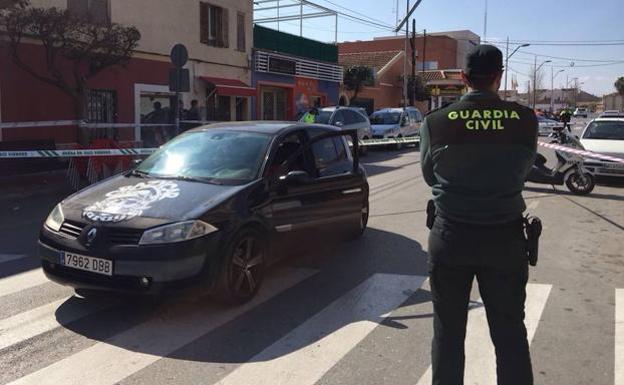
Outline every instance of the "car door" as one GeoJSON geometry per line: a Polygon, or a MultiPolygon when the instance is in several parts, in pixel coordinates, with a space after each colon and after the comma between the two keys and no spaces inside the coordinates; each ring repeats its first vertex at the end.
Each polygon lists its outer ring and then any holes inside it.
{"type": "Polygon", "coordinates": [[[342,111],[345,119],[345,123],[344,128],[346,129],[357,130],[358,138],[361,140],[365,138],[370,138],[371,134],[367,130],[369,125],[367,119],[362,115],[355,111],[349,109],[345,109],[342,111]]]}
{"type": "Polygon", "coordinates": [[[410,109],[409,112],[411,123],[409,136],[416,136],[420,134],[420,130],[422,123],[423,119],[422,115],[418,109],[410,109]]]}

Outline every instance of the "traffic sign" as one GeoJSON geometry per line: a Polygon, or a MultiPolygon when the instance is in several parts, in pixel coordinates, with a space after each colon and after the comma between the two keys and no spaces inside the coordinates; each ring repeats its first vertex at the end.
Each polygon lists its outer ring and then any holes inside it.
{"type": "Polygon", "coordinates": [[[189,69],[177,68],[171,68],[169,74],[169,90],[173,92],[190,92],[190,74],[189,69]]]}
{"type": "Polygon", "coordinates": [[[176,44],[172,49],[170,54],[170,58],[173,65],[177,68],[181,68],[187,63],[188,59],[188,51],[186,47],[182,44],[176,44]]]}

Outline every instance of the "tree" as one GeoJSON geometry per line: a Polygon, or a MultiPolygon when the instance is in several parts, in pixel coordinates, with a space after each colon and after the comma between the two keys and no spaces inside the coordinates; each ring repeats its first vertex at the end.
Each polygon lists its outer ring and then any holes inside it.
{"type": "Polygon", "coordinates": [[[351,66],[345,69],[343,82],[346,89],[352,92],[352,95],[350,99],[350,105],[357,99],[358,94],[362,91],[363,87],[368,84],[373,80],[373,72],[370,67],[355,65],[356,66],[351,66]]]}
{"type": "MultiPolygon", "coordinates": [[[[114,23],[104,23],[73,16],[69,11],[56,8],[32,8],[27,0],[0,0],[0,28],[6,32],[9,56],[17,66],[35,78],[59,89],[71,97],[77,119],[83,120],[87,117],[86,98],[88,90],[88,81],[107,69],[118,66],[126,66],[141,37],[140,32],[133,26],[124,26],[114,23]],[[31,39],[42,45],[44,52],[45,70],[41,70],[27,60],[22,52],[24,39],[31,39]]],[[[89,141],[88,132],[80,130],[79,141],[84,144],[89,141]]]]}
{"type": "Polygon", "coordinates": [[[430,93],[427,89],[425,84],[422,78],[418,75],[412,77],[411,74],[408,78],[408,92],[411,106],[416,101],[425,101],[430,99],[430,93]]]}
{"type": "Polygon", "coordinates": [[[623,77],[619,77],[614,84],[614,86],[616,89],[618,93],[618,94],[622,96],[622,105],[621,107],[624,112],[624,75],[623,77]]]}

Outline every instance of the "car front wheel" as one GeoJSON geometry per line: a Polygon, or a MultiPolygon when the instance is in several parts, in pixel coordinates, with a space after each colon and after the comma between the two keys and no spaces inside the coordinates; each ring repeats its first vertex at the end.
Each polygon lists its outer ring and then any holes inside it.
{"type": "Polygon", "coordinates": [[[258,291],[262,282],[264,275],[265,264],[268,248],[265,240],[260,232],[252,228],[248,228],[241,231],[235,235],[229,244],[225,249],[225,254],[223,258],[220,272],[213,293],[213,297],[219,301],[230,304],[242,304],[252,299],[258,291]]]}

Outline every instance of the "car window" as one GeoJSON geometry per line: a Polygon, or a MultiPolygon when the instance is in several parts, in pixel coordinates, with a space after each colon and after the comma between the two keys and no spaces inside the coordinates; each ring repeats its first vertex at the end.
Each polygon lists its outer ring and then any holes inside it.
{"type": "Polygon", "coordinates": [[[401,115],[399,112],[376,112],[370,116],[371,124],[381,125],[384,124],[399,124],[401,115]]]}
{"type": "Polygon", "coordinates": [[[321,139],[313,144],[312,149],[319,178],[321,177],[344,174],[351,171],[353,167],[353,161],[345,147],[345,143],[342,137],[331,137],[329,138],[321,139]]]}
{"type": "Polygon", "coordinates": [[[273,176],[283,175],[291,171],[308,171],[306,165],[303,151],[295,158],[291,158],[303,147],[302,136],[303,131],[298,131],[288,135],[279,142],[272,158],[272,160],[267,170],[266,175],[273,176]]]}
{"type": "Polygon", "coordinates": [[[322,110],[316,117],[315,120],[316,123],[323,124],[330,124],[330,120],[332,116],[333,111],[322,110]]]}
{"type": "Polygon", "coordinates": [[[345,118],[343,114],[343,111],[337,110],[333,115],[331,124],[335,125],[340,122],[340,123],[345,124],[345,118]]]}
{"type": "Polygon", "coordinates": [[[587,128],[583,136],[583,139],[595,139],[618,140],[624,140],[624,122],[616,121],[593,121],[587,128]]]}
{"type": "Polygon", "coordinates": [[[345,120],[345,124],[347,125],[354,124],[362,122],[361,121],[359,117],[359,114],[354,111],[350,110],[343,110],[342,112],[344,116],[345,120]]]}
{"type": "Polygon", "coordinates": [[[417,110],[409,110],[408,112],[411,119],[414,123],[417,123],[422,121],[422,117],[421,113],[417,110]]]}

